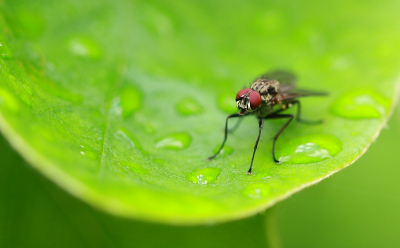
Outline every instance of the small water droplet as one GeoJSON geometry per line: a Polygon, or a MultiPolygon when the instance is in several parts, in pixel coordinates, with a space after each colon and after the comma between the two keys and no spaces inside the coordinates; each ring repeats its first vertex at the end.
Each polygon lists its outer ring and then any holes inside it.
{"type": "Polygon", "coordinates": [[[125,162],[119,162],[118,165],[123,167],[122,168],[126,171],[131,172],[137,173],[135,174],[139,174],[146,175],[150,173],[144,168],[140,165],[132,162],[127,162],[123,161],[125,162]]]}
{"type": "Polygon", "coordinates": [[[220,168],[210,167],[206,167],[208,168],[203,168],[189,173],[187,176],[188,180],[194,183],[201,184],[206,184],[214,182],[220,174],[221,170],[220,168]]]}
{"type": "Polygon", "coordinates": [[[122,89],[120,97],[123,115],[124,119],[130,116],[141,107],[142,101],[142,95],[140,91],[136,88],[132,86],[126,86],[122,89]]]}
{"type": "Polygon", "coordinates": [[[84,145],[80,144],[79,147],[80,145],[80,153],[81,155],[91,159],[94,160],[98,159],[100,155],[100,154],[93,149],[89,147],[86,145],[84,145]]]}
{"type": "Polygon", "coordinates": [[[176,108],[176,109],[181,115],[186,116],[198,114],[202,112],[203,112],[203,110],[200,104],[195,100],[191,98],[183,98],[177,103],[176,108]]]}
{"type": "Polygon", "coordinates": [[[387,99],[378,94],[373,90],[358,90],[360,91],[351,92],[344,95],[340,97],[333,103],[331,107],[331,111],[335,114],[345,118],[354,119],[360,119],[379,118],[383,116],[387,113],[390,103],[387,99]]]}
{"type": "Polygon", "coordinates": [[[312,163],[321,161],[332,157],[341,151],[342,147],[342,142],[333,136],[331,135],[307,135],[309,136],[304,136],[291,140],[289,144],[281,151],[281,155],[278,161],[296,164],[308,163],[312,163]]]}
{"type": "Polygon", "coordinates": [[[255,183],[248,185],[242,192],[243,195],[248,197],[258,199],[267,196],[270,192],[270,186],[266,185],[268,184],[258,183],[255,183]]]}
{"type": "Polygon", "coordinates": [[[99,46],[95,41],[90,38],[81,36],[77,37],[75,37],[69,40],[68,44],[69,48],[70,51],[75,55],[79,57],[93,59],[97,59],[101,57],[101,50],[99,46]]]}
{"type": "Polygon", "coordinates": [[[188,147],[191,141],[191,137],[186,133],[174,133],[176,134],[171,134],[160,139],[156,141],[155,147],[159,148],[178,150],[183,149],[188,147]]]}
{"type": "Polygon", "coordinates": [[[217,105],[218,105],[220,109],[229,114],[234,113],[238,111],[237,108],[235,100],[235,95],[227,94],[224,93],[224,94],[219,95],[217,99],[217,105]]]}

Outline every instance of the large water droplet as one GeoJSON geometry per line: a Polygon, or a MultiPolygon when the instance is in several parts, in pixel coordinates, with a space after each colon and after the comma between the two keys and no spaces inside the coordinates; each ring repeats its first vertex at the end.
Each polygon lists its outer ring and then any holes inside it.
{"type": "Polygon", "coordinates": [[[84,58],[95,59],[97,59],[101,57],[101,50],[98,44],[93,40],[87,37],[83,37],[79,36],[81,37],[75,37],[69,40],[68,45],[71,52],[77,56],[84,58]]]}
{"type": "Polygon", "coordinates": [[[176,110],[181,114],[184,116],[186,116],[198,114],[202,112],[203,110],[200,104],[195,100],[191,98],[184,98],[178,102],[176,106],[176,110]]]}
{"type": "Polygon", "coordinates": [[[194,183],[201,184],[206,184],[211,183],[215,181],[219,175],[222,169],[213,167],[207,167],[209,168],[204,168],[190,172],[187,176],[188,180],[194,183]]]}
{"type": "Polygon", "coordinates": [[[281,155],[278,161],[297,164],[318,162],[332,157],[341,151],[342,147],[342,142],[333,136],[331,135],[307,135],[309,136],[304,136],[291,140],[289,144],[281,151],[281,155]]]}
{"type": "Polygon", "coordinates": [[[243,195],[251,198],[255,198],[258,199],[267,196],[270,192],[270,186],[266,184],[262,183],[255,183],[248,185],[242,192],[243,195]]]}
{"type": "Polygon", "coordinates": [[[191,141],[191,137],[186,133],[174,133],[176,134],[171,134],[160,139],[156,141],[155,147],[159,148],[163,148],[167,149],[178,150],[183,149],[188,147],[191,141]]]}
{"type": "Polygon", "coordinates": [[[238,111],[237,108],[235,100],[235,95],[222,94],[218,96],[217,103],[219,108],[225,112],[230,114],[238,111]]]}
{"type": "Polygon", "coordinates": [[[130,116],[141,107],[142,101],[142,95],[138,89],[132,86],[126,86],[122,89],[120,98],[122,109],[123,117],[126,118],[130,116]]]}
{"type": "Polygon", "coordinates": [[[390,103],[388,100],[383,97],[372,90],[358,90],[360,91],[351,92],[340,97],[335,101],[331,107],[331,111],[339,116],[351,119],[358,119],[379,118],[383,116],[387,113],[390,103]]]}

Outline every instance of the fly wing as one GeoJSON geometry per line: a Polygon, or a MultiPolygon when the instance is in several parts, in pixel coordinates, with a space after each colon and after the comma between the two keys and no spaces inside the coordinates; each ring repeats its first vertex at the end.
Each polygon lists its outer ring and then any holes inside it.
{"type": "Polygon", "coordinates": [[[287,71],[280,70],[276,70],[278,71],[274,71],[268,72],[262,75],[257,79],[277,80],[280,84],[280,88],[282,88],[286,91],[295,88],[297,79],[296,80],[296,76],[292,73],[287,71]]]}
{"type": "Polygon", "coordinates": [[[281,100],[289,100],[300,97],[311,96],[321,96],[328,94],[325,92],[321,92],[298,89],[296,87],[297,77],[292,73],[287,71],[281,70],[274,71],[268,72],[258,77],[258,79],[277,80],[280,84],[278,91],[278,98],[281,100]]]}
{"type": "Polygon", "coordinates": [[[289,91],[281,91],[281,87],[278,91],[278,99],[282,101],[289,100],[301,97],[312,96],[324,96],[329,94],[326,92],[311,91],[302,89],[292,89],[289,91]]]}

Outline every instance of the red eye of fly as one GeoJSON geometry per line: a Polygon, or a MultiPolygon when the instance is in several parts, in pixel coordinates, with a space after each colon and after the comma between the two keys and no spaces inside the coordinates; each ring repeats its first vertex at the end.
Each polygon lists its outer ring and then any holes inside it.
{"type": "Polygon", "coordinates": [[[246,89],[243,89],[238,92],[236,96],[236,100],[237,100],[244,95],[250,92],[252,90],[248,88],[244,88],[246,89]]]}
{"type": "Polygon", "coordinates": [[[262,99],[261,101],[261,96],[258,91],[254,91],[250,92],[249,98],[250,102],[250,106],[252,110],[256,109],[261,103],[262,99]]]}

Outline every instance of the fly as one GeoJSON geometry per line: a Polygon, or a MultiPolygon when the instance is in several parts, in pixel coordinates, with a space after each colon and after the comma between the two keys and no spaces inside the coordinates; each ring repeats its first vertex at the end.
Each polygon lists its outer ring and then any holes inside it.
{"type": "Polygon", "coordinates": [[[281,112],[297,104],[297,121],[312,124],[317,124],[323,121],[307,121],[300,118],[301,109],[299,100],[296,98],[308,96],[328,95],[323,92],[315,92],[296,88],[296,77],[291,73],[283,71],[274,71],[262,75],[253,81],[250,88],[246,88],[239,91],[236,96],[236,103],[240,113],[231,114],[226,118],[224,139],[220,148],[214,155],[208,158],[209,161],[214,158],[220,153],[224,146],[228,135],[228,119],[253,115],[258,119],[259,127],[259,133],[254,148],[249,170],[248,170],[247,174],[251,174],[253,162],[263,126],[264,120],[271,119],[289,119],[281,128],[273,138],[272,156],[274,161],[280,165],[280,161],[275,158],[275,145],[276,141],[279,136],[294,118],[294,115],[290,114],[281,114],[281,112]]]}

